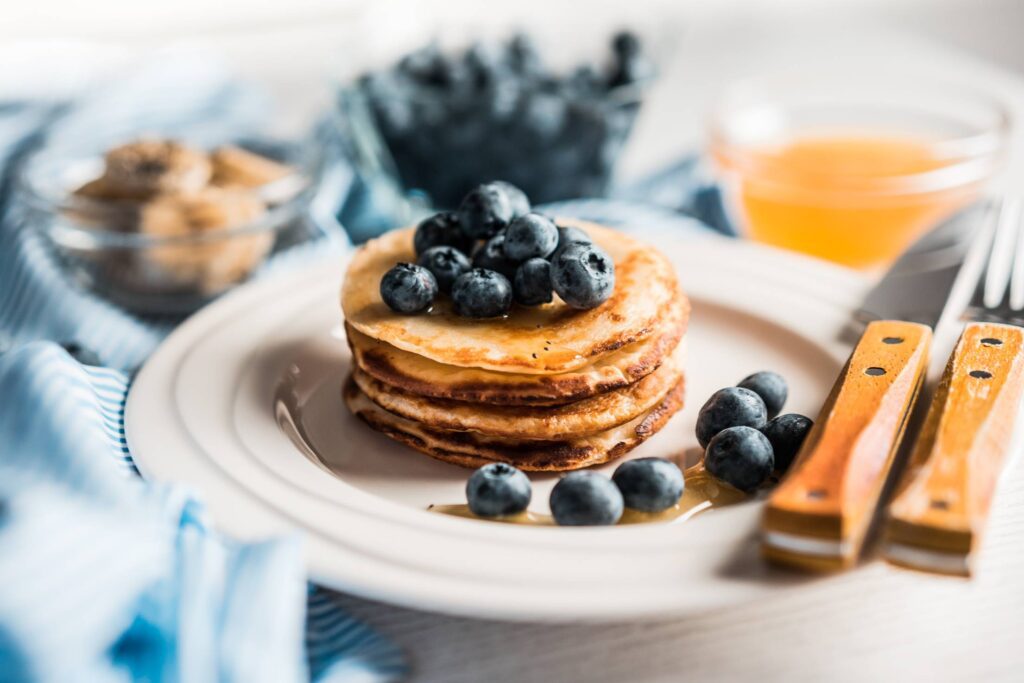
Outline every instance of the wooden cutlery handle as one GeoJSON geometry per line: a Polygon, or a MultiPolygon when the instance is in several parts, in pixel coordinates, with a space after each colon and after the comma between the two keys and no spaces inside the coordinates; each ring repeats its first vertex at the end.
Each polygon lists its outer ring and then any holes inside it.
{"type": "Polygon", "coordinates": [[[979,323],[967,326],[949,360],[933,400],[921,434],[890,510],[886,527],[885,557],[892,562],[924,570],[969,575],[972,557],[979,544],[1003,462],[1008,452],[1024,386],[1024,329],[1015,326],[979,323]]]}
{"type": "Polygon", "coordinates": [[[867,327],[831,392],[790,473],[769,498],[763,521],[765,555],[770,559],[811,569],[836,569],[856,561],[926,371],[932,334],[927,326],[899,321],[876,321],[867,327]]]}

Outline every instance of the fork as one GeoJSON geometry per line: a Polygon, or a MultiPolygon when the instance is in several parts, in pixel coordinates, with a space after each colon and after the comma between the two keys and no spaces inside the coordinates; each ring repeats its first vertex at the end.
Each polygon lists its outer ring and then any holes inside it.
{"type": "Polygon", "coordinates": [[[940,379],[923,425],[896,493],[887,511],[883,554],[889,562],[914,569],[958,575],[972,574],[1000,474],[1012,446],[1014,425],[1018,417],[1024,382],[1024,257],[1024,206],[1019,198],[1009,198],[991,204],[984,223],[964,262],[964,286],[973,288],[973,295],[958,319],[938,323],[938,337],[946,326],[953,332],[963,329],[940,379]]]}

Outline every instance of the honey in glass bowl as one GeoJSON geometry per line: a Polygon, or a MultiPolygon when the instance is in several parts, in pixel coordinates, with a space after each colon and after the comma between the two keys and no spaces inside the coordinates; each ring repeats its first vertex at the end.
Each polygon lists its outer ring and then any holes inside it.
{"type": "Polygon", "coordinates": [[[884,266],[940,221],[977,199],[999,166],[1011,122],[1004,107],[986,95],[945,86],[858,84],[826,88],[803,81],[790,80],[743,86],[730,95],[712,120],[710,153],[723,187],[728,211],[745,235],[760,242],[798,251],[857,268],[884,266]]]}

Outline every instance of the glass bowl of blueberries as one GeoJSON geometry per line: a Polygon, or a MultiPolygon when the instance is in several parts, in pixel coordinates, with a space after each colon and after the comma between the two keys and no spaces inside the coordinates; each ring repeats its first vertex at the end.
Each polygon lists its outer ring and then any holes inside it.
{"type": "Polygon", "coordinates": [[[445,52],[436,43],[408,54],[390,68],[368,73],[340,92],[336,117],[346,148],[362,175],[389,175],[405,196],[418,196],[435,209],[454,209],[464,195],[480,183],[502,178],[522,189],[536,203],[606,194],[617,160],[633,126],[646,91],[656,72],[637,34],[622,31],[612,36],[607,63],[584,64],[565,74],[547,66],[532,38],[520,33],[501,45],[477,43],[460,52],[445,52]]]}

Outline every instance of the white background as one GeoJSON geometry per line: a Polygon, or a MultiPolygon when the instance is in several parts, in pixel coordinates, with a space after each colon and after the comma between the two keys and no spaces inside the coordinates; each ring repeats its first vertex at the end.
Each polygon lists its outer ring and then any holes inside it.
{"type": "Polygon", "coordinates": [[[842,52],[887,66],[926,66],[942,75],[943,67],[918,54],[899,55],[913,35],[947,46],[949,54],[961,49],[1024,73],[1024,3],[1017,0],[557,0],[483,2],[476,0],[185,0],[158,2],[147,0],[0,0],[0,98],[72,91],[86,87],[98,74],[115,75],[145,54],[167,45],[199,45],[223,59],[240,75],[263,83],[275,97],[283,133],[302,130],[329,100],[332,84],[433,37],[458,44],[479,35],[504,35],[516,27],[534,31],[556,62],[597,53],[603,39],[614,27],[633,26],[649,37],[662,58],[665,74],[623,163],[625,174],[648,170],[698,143],[702,113],[721,85],[741,76],[756,75],[773,63],[776,69],[827,61],[842,52]],[[900,36],[887,42],[880,36],[900,36]]]}

